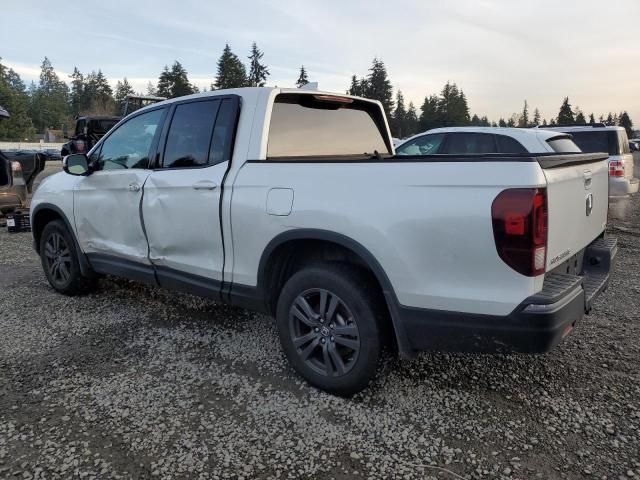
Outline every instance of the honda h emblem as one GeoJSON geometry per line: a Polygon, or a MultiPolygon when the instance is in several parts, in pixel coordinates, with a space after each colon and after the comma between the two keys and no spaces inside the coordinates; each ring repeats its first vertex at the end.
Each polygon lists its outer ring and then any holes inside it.
{"type": "Polygon", "coordinates": [[[591,193],[589,193],[586,198],[586,216],[590,216],[591,213],[593,208],[593,194],[591,193]]]}

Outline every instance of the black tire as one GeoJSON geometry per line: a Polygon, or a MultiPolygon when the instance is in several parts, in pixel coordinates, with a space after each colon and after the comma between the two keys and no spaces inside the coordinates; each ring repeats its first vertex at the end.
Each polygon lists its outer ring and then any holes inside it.
{"type": "Polygon", "coordinates": [[[71,234],[62,220],[55,220],[48,223],[43,229],[40,240],[40,254],[43,270],[51,286],[60,293],[71,296],[85,294],[96,288],[97,280],[95,276],[85,276],[81,274],[75,242],[71,234]]]}
{"type": "Polygon", "coordinates": [[[296,273],[286,282],[278,300],[276,318],[280,341],[285,354],[296,371],[311,384],[330,393],[345,396],[350,396],[366,388],[376,373],[382,350],[382,337],[386,308],[380,301],[380,294],[369,277],[358,268],[345,264],[329,264],[325,266],[307,267],[296,273]]]}

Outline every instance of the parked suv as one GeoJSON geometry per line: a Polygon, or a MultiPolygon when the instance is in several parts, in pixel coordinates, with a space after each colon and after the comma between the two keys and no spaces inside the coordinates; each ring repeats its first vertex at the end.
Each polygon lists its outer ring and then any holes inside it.
{"type": "Polygon", "coordinates": [[[611,196],[622,196],[637,193],[640,183],[639,179],[634,177],[634,162],[626,132],[623,127],[606,125],[601,123],[574,126],[542,127],[545,129],[570,134],[575,142],[583,152],[604,152],[609,154],[609,183],[611,196]]]}
{"type": "Polygon", "coordinates": [[[384,345],[390,345],[408,358],[423,350],[510,351],[541,352],[551,349],[571,332],[606,286],[617,249],[615,239],[605,237],[608,204],[606,155],[574,153],[396,156],[381,103],[357,97],[299,89],[245,88],[210,92],[168,100],[136,111],[109,131],[88,154],[68,155],[62,171],[43,182],[32,198],[31,221],[34,242],[50,285],[61,294],[76,295],[95,287],[95,274],[112,274],[257,310],[275,317],[281,345],[292,366],[309,382],[330,392],[348,395],[365,388],[375,374],[384,345]]]}
{"type": "Polygon", "coordinates": [[[434,129],[413,136],[403,141],[396,146],[396,154],[401,155],[470,155],[500,153],[505,154],[550,153],[575,153],[580,151],[569,135],[543,130],[535,130],[516,128],[488,127],[448,127],[434,129]]]}

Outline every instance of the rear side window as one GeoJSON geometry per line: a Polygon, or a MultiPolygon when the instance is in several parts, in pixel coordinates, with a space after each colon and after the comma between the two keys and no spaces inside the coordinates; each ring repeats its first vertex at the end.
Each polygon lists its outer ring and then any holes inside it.
{"type": "Polygon", "coordinates": [[[462,155],[469,154],[478,154],[497,153],[494,137],[492,134],[476,133],[449,133],[447,137],[443,152],[441,153],[462,155]]]}
{"type": "Polygon", "coordinates": [[[498,153],[511,154],[524,154],[529,153],[520,142],[510,137],[503,135],[496,135],[496,140],[498,148],[498,153]]]}
{"type": "Polygon", "coordinates": [[[214,125],[220,104],[220,100],[210,100],[182,104],[178,105],[175,110],[168,133],[163,159],[163,167],[167,168],[190,167],[201,167],[209,164],[209,153],[214,125]]]}
{"type": "Polygon", "coordinates": [[[618,141],[618,135],[616,130],[602,131],[604,130],[596,131],[583,131],[571,132],[572,139],[582,152],[591,153],[600,152],[604,152],[610,155],[619,155],[620,147],[618,141]]]}
{"type": "Polygon", "coordinates": [[[428,155],[437,154],[445,135],[441,133],[431,134],[422,136],[407,142],[397,148],[395,153],[398,155],[428,155]]]}
{"type": "Polygon", "coordinates": [[[581,152],[581,149],[574,142],[569,136],[560,136],[556,137],[552,137],[546,141],[550,145],[554,152],[561,153],[572,153],[581,152]]]}
{"type": "Polygon", "coordinates": [[[381,154],[390,153],[385,141],[386,132],[383,135],[383,117],[377,105],[355,100],[345,104],[344,97],[330,97],[321,95],[282,94],[277,97],[273,106],[268,140],[267,157],[283,159],[301,157],[357,155],[372,154],[376,151],[381,154]],[[341,98],[342,102],[330,99],[341,98]]]}

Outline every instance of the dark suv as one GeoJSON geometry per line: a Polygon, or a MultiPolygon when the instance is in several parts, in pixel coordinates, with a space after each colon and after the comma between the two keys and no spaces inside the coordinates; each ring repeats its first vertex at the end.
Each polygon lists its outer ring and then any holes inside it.
{"type": "Polygon", "coordinates": [[[121,118],[116,116],[82,116],[76,118],[75,131],[73,137],[66,137],[69,141],[62,146],[61,155],[63,157],[70,154],[79,153],[86,153],[114,126],[119,122],[121,118]]]}

